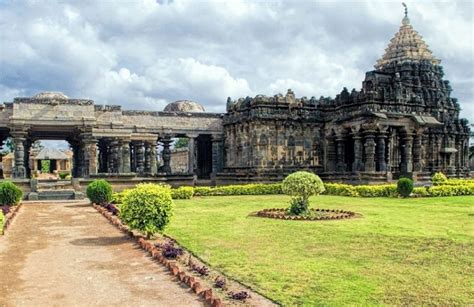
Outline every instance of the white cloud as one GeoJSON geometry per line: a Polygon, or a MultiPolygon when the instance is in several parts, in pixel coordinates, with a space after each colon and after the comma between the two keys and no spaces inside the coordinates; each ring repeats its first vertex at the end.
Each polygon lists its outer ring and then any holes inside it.
{"type": "MultiPolygon", "coordinates": [[[[126,109],[145,109],[160,110],[169,102],[180,99],[190,99],[200,102],[210,111],[224,111],[226,98],[260,94],[272,95],[292,88],[298,96],[335,96],[343,87],[359,89],[365,73],[370,70],[399,26],[404,13],[399,1],[359,1],[355,2],[317,1],[282,1],[260,2],[240,0],[232,1],[202,1],[180,0],[170,1],[138,0],[122,2],[106,1],[91,2],[65,1],[57,2],[39,1],[1,3],[0,18],[0,91],[2,100],[10,100],[17,95],[24,96],[47,90],[63,91],[69,97],[88,97],[99,103],[120,104],[126,109]]],[[[474,121],[474,97],[472,90],[474,81],[473,4],[469,2],[422,2],[408,0],[409,14],[413,25],[425,38],[435,55],[442,59],[447,78],[452,81],[454,96],[458,96],[464,115],[474,121]]]]}

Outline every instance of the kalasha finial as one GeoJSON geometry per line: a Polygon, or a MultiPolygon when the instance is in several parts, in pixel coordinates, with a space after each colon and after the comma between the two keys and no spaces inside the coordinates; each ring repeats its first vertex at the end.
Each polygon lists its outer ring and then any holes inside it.
{"type": "Polygon", "coordinates": [[[405,15],[402,21],[403,26],[404,25],[408,25],[410,22],[409,18],[408,17],[408,13],[407,6],[403,1],[402,4],[404,6],[405,10],[405,15]]]}

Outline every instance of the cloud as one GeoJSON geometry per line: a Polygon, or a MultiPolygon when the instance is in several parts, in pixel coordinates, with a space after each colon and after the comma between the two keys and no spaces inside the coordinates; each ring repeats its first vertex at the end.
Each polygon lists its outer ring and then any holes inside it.
{"type": "MultiPolygon", "coordinates": [[[[360,89],[365,72],[373,69],[373,65],[397,30],[404,13],[399,1],[264,1],[202,1],[180,0],[170,1],[138,0],[124,2],[102,1],[44,1],[0,2],[0,90],[2,100],[7,101],[17,96],[29,96],[41,91],[53,90],[62,92],[71,97],[85,97],[93,99],[98,103],[121,104],[124,109],[140,109],[161,110],[167,103],[181,99],[195,100],[203,104],[208,111],[224,111],[226,97],[236,98],[261,94],[272,95],[292,88],[298,96],[335,96],[343,87],[360,89]]],[[[458,97],[463,109],[462,114],[474,122],[474,82],[473,3],[462,1],[437,2],[407,1],[411,23],[422,34],[436,56],[442,59],[447,78],[451,80],[454,96],[458,97]]]]}

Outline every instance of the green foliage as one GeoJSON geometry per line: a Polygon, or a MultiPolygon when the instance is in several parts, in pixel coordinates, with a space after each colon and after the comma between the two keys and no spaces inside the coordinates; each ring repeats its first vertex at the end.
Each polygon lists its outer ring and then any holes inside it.
{"type": "Polygon", "coordinates": [[[298,171],[287,176],[283,181],[282,186],[282,190],[284,193],[293,197],[290,202],[290,206],[289,211],[293,214],[302,214],[307,212],[309,203],[309,197],[315,195],[322,193],[325,191],[324,185],[322,181],[318,176],[313,173],[308,172],[304,171],[298,171]]]}
{"type": "Polygon", "coordinates": [[[443,184],[448,181],[448,179],[446,175],[441,172],[438,172],[434,174],[431,179],[433,183],[433,184],[437,185],[438,184],[443,184]]]}
{"type": "Polygon", "coordinates": [[[125,194],[120,210],[120,217],[127,225],[144,233],[149,237],[158,232],[162,232],[169,222],[172,215],[173,203],[171,196],[171,190],[169,186],[152,184],[139,184],[138,186],[125,194]]]}
{"type": "Polygon", "coordinates": [[[429,196],[435,197],[446,196],[457,196],[470,195],[474,195],[474,183],[466,183],[462,185],[461,184],[455,185],[439,185],[433,186],[428,189],[429,196]]]}
{"type": "Polygon", "coordinates": [[[397,183],[397,192],[403,197],[409,197],[412,192],[414,187],[413,180],[409,178],[400,178],[397,183]]]}
{"type": "Polygon", "coordinates": [[[0,205],[5,206],[3,205],[11,206],[16,205],[19,203],[23,196],[23,194],[22,190],[13,183],[9,181],[5,181],[1,183],[0,184],[0,205]]]}
{"type": "Polygon", "coordinates": [[[86,192],[87,196],[91,202],[100,205],[104,205],[108,203],[112,200],[112,186],[106,180],[102,179],[96,179],[87,186],[86,192]]]}
{"type": "Polygon", "coordinates": [[[396,197],[398,196],[397,187],[395,184],[382,184],[380,185],[360,185],[354,186],[355,189],[359,195],[359,196],[364,197],[396,197]]]}
{"type": "Polygon", "coordinates": [[[190,199],[193,197],[194,193],[194,189],[193,187],[183,186],[176,189],[172,189],[171,192],[172,198],[175,199],[190,199]]]}
{"type": "Polygon", "coordinates": [[[68,175],[69,177],[70,173],[67,171],[60,171],[58,174],[59,178],[63,180],[67,178],[68,175]]]}
{"type": "Polygon", "coordinates": [[[2,149],[0,153],[2,156],[6,155],[14,151],[14,146],[13,141],[11,137],[8,137],[5,141],[2,149]]]}
{"type": "Polygon", "coordinates": [[[220,196],[243,195],[261,195],[282,194],[282,188],[281,184],[248,184],[244,185],[234,185],[211,187],[194,187],[194,196],[220,196]]]}
{"type": "Polygon", "coordinates": [[[174,146],[174,148],[187,148],[188,146],[188,138],[179,138],[175,141],[174,146]]]}
{"type": "Polygon", "coordinates": [[[128,192],[132,190],[130,189],[125,189],[120,192],[116,192],[112,193],[112,198],[111,202],[115,204],[121,204],[123,203],[123,199],[128,192]]]}
{"type": "Polygon", "coordinates": [[[48,173],[50,172],[50,168],[51,162],[50,160],[41,160],[41,169],[42,173],[48,173]]]}
{"type": "Polygon", "coordinates": [[[430,196],[430,194],[427,188],[425,187],[415,187],[412,192],[413,196],[418,197],[426,197],[430,196]]]}
{"type": "Polygon", "coordinates": [[[347,196],[354,197],[358,197],[360,196],[356,189],[354,185],[335,183],[326,183],[324,184],[325,188],[325,194],[330,195],[347,196]]]}
{"type": "Polygon", "coordinates": [[[308,201],[301,197],[295,196],[293,196],[290,200],[290,208],[288,209],[288,213],[292,215],[300,215],[304,214],[308,212],[308,201]]]}
{"type": "Polygon", "coordinates": [[[5,221],[5,218],[2,211],[0,209],[0,235],[3,234],[3,229],[5,221]]]}
{"type": "Polygon", "coordinates": [[[313,195],[317,195],[325,191],[324,185],[322,181],[318,176],[313,173],[308,172],[304,171],[298,171],[287,176],[284,180],[282,184],[282,190],[286,195],[301,197],[306,199],[313,195]]]}

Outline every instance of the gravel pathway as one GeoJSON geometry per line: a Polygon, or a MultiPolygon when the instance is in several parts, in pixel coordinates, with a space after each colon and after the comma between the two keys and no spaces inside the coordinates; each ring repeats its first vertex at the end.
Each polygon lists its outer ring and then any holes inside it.
{"type": "Polygon", "coordinates": [[[155,263],[131,241],[102,217],[92,206],[84,202],[51,202],[49,203],[26,203],[17,216],[5,235],[0,237],[0,306],[109,306],[113,305],[142,306],[203,306],[203,302],[187,288],[179,285],[166,269],[155,263]]]}

